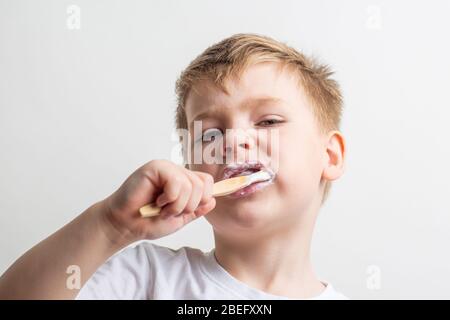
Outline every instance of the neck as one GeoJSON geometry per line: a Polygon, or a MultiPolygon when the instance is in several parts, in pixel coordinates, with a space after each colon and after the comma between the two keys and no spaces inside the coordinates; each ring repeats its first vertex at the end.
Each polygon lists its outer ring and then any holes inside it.
{"type": "MultiPolygon", "coordinates": [[[[234,277],[254,288],[273,294],[296,298],[309,298],[320,294],[324,288],[323,284],[318,280],[313,271],[310,259],[310,246],[315,219],[304,219],[282,230],[245,238],[221,234],[215,230],[215,256],[220,265],[234,277]]],[[[241,234],[248,234],[251,232],[241,232],[241,234]]]]}

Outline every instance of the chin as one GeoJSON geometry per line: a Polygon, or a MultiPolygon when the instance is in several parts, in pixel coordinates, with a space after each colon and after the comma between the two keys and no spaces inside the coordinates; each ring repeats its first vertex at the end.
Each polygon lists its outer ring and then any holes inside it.
{"type": "Polygon", "coordinates": [[[242,230],[257,229],[266,227],[274,221],[277,210],[275,206],[267,201],[252,201],[249,199],[234,199],[236,200],[227,201],[216,206],[216,211],[206,216],[212,225],[220,226],[229,229],[242,230]]]}

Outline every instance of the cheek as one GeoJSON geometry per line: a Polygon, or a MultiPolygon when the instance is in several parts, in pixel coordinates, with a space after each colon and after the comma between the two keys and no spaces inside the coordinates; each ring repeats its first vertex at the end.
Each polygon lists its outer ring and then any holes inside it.
{"type": "Polygon", "coordinates": [[[279,153],[278,183],[283,192],[307,193],[318,185],[320,181],[321,171],[321,162],[317,146],[313,142],[312,144],[310,138],[303,138],[297,134],[296,139],[286,138],[280,140],[278,155],[279,153]]]}

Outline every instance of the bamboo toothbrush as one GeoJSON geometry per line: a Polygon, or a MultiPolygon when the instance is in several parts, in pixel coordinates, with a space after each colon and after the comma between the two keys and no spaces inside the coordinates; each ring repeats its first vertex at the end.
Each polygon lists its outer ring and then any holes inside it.
{"type": "MultiPolygon", "coordinates": [[[[249,175],[235,177],[223,180],[218,182],[213,185],[213,196],[215,197],[224,196],[235,192],[256,182],[260,182],[269,180],[273,177],[266,171],[259,171],[249,175]]],[[[145,218],[149,217],[158,216],[162,208],[157,206],[153,203],[144,206],[139,209],[141,216],[145,218]]]]}

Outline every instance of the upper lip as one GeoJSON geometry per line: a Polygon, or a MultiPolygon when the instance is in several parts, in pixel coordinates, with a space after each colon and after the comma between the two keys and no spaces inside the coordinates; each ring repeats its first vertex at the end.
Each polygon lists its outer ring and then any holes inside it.
{"type": "Polygon", "coordinates": [[[248,162],[236,163],[232,163],[226,166],[223,173],[223,179],[227,179],[233,177],[241,175],[244,171],[249,171],[249,174],[253,172],[256,172],[261,170],[265,170],[271,172],[271,170],[261,162],[259,161],[246,161],[248,162]]]}

